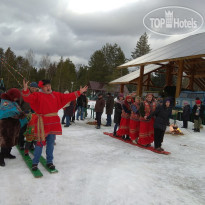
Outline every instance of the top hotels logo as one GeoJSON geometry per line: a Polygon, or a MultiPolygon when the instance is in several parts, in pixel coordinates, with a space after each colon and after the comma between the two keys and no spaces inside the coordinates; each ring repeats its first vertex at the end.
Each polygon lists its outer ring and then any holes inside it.
{"type": "Polygon", "coordinates": [[[202,15],[192,9],[187,8],[183,7],[174,6],[170,6],[168,7],[164,7],[153,10],[144,16],[143,20],[144,26],[151,31],[158,34],[171,36],[172,35],[179,35],[184,34],[191,33],[201,28],[204,22],[202,15]]]}

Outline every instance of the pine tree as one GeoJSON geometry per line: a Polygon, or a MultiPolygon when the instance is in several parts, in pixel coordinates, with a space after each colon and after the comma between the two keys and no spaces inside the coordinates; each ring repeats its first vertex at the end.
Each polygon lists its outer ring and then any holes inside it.
{"type": "Polygon", "coordinates": [[[140,37],[140,38],[138,42],[137,43],[136,47],[132,53],[132,55],[131,55],[133,59],[134,59],[141,56],[146,54],[150,52],[151,51],[150,44],[148,44],[148,36],[146,32],[140,37]]]}
{"type": "Polygon", "coordinates": [[[113,45],[108,43],[104,46],[103,46],[101,50],[99,50],[95,51],[93,55],[91,57],[89,63],[89,70],[88,75],[89,73],[89,79],[95,81],[107,83],[119,77],[128,73],[127,69],[118,70],[117,67],[118,66],[126,62],[126,59],[124,54],[120,47],[116,44],[113,45]]]}

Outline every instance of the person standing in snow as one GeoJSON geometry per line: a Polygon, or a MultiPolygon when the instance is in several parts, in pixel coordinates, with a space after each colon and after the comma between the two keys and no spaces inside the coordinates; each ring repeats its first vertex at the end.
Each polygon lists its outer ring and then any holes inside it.
{"type": "Polygon", "coordinates": [[[151,113],[155,111],[156,107],[156,102],[153,95],[151,94],[147,94],[145,99],[146,100],[142,102],[140,106],[140,126],[139,133],[138,144],[142,145],[146,147],[152,146],[151,145],[151,144],[154,140],[154,126],[153,128],[154,123],[154,119],[152,116],[152,118],[148,120],[146,119],[151,113]]]}
{"type": "Polygon", "coordinates": [[[129,139],[129,127],[131,111],[131,104],[133,103],[133,99],[129,94],[125,99],[122,106],[122,111],[120,124],[119,129],[117,132],[117,135],[122,137],[122,139],[127,140],[129,139]]]}
{"type": "Polygon", "coordinates": [[[69,105],[69,107],[68,105],[65,109],[66,122],[66,126],[65,124],[64,127],[68,127],[72,124],[70,123],[71,121],[72,116],[73,117],[74,103],[76,101],[71,101],[69,105]]]}
{"type": "Polygon", "coordinates": [[[169,118],[171,117],[172,109],[170,105],[170,100],[168,99],[166,99],[163,104],[164,105],[158,105],[155,111],[150,113],[150,115],[149,116],[145,116],[145,119],[149,120],[153,117],[155,116],[154,127],[154,148],[158,151],[164,151],[164,150],[161,146],[163,141],[164,135],[166,128],[169,124],[169,118]]]}
{"type": "MultiPolygon", "coordinates": [[[[27,156],[29,151],[29,149],[34,150],[34,146],[36,142],[36,138],[34,134],[35,123],[34,125],[35,120],[37,117],[33,110],[31,108],[29,104],[23,101],[23,104],[27,104],[28,109],[24,112],[29,113],[30,113],[31,117],[31,118],[27,125],[26,126],[26,130],[24,131],[25,128],[20,131],[20,135],[23,139],[24,135],[26,139],[25,144],[24,152],[25,156],[27,156]],[[22,134],[23,136],[23,137],[21,136],[22,134]]],[[[29,87],[30,93],[37,92],[38,90],[38,86],[36,82],[32,82],[29,87]]],[[[22,148],[19,144],[20,148],[21,150],[22,148]]]]}
{"type": "Polygon", "coordinates": [[[53,163],[53,155],[55,136],[62,134],[62,130],[60,122],[60,119],[58,115],[58,111],[70,101],[74,100],[78,97],[84,92],[87,91],[87,86],[79,90],[72,93],[65,94],[58,92],[52,91],[51,86],[50,80],[43,80],[39,81],[38,86],[41,89],[40,92],[35,92],[31,94],[28,88],[28,83],[23,79],[23,89],[22,93],[24,101],[28,102],[33,110],[34,110],[37,116],[35,127],[35,134],[37,137],[37,141],[34,152],[34,157],[32,163],[32,170],[35,171],[38,169],[38,165],[40,157],[42,153],[43,146],[47,145],[46,146],[46,151],[47,167],[52,170],[56,168],[53,163]]]}
{"type": "Polygon", "coordinates": [[[190,119],[190,113],[191,109],[189,104],[185,102],[183,107],[182,118],[183,120],[183,124],[182,128],[188,128],[188,122],[190,119]]]}
{"type": "Polygon", "coordinates": [[[111,93],[107,93],[106,107],[107,121],[107,122],[105,126],[111,126],[112,121],[111,116],[113,114],[114,100],[113,95],[112,97],[111,93]]]}
{"type": "Polygon", "coordinates": [[[204,107],[201,103],[201,100],[195,100],[195,104],[196,103],[193,108],[192,111],[192,113],[194,117],[194,132],[200,132],[200,126],[201,126],[204,113],[204,107]]]}
{"type": "Polygon", "coordinates": [[[83,94],[81,96],[77,98],[77,114],[76,119],[79,120],[79,117],[80,115],[80,119],[83,120],[84,120],[83,116],[84,116],[85,109],[87,106],[87,102],[86,98],[85,93],[81,93],[83,94]]]}
{"type": "Polygon", "coordinates": [[[103,96],[100,92],[100,94],[98,94],[98,99],[96,101],[95,108],[97,123],[96,129],[100,129],[101,123],[101,118],[105,105],[105,99],[104,101],[103,96]]]}
{"type": "Polygon", "coordinates": [[[119,127],[121,119],[122,110],[122,106],[124,97],[122,93],[121,92],[118,96],[118,97],[114,104],[115,109],[114,114],[114,123],[115,123],[113,135],[116,136],[117,136],[116,131],[117,133],[117,128],[119,127]]]}
{"type": "Polygon", "coordinates": [[[131,108],[131,113],[129,127],[129,136],[133,143],[136,144],[137,144],[137,142],[139,135],[140,119],[139,111],[140,105],[141,100],[139,96],[135,97],[135,101],[136,102],[132,103],[131,108]]]}
{"type": "Polygon", "coordinates": [[[17,102],[21,97],[21,93],[18,89],[14,88],[10,88],[7,92],[2,94],[1,96],[0,115],[0,145],[1,149],[0,156],[0,166],[5,166],[5,162],[4,159],[6,158],[13,159],[17,158],[10,153],[13,146],[14,146],[18,143],[18,139],[21,126],[22,127],[27,123],[27,119],[25,118],[25,114],[21,109],[17,102]]]}

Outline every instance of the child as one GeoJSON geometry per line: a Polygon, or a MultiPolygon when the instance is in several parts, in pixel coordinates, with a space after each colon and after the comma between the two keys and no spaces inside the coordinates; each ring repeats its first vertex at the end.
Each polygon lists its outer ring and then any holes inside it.
{"type": "Polygon", "coordinates": [[[183,120],[183,127],[181,128],[188,128],[188,122],[190,118],[190,109],[191,111],[190,105],[186,102],[185,101],[183,108],[182,118],[183,120]]]}
{"type": "Polygon", "coordinates": [[[203,116],[204,112],[204,107],[205,106],[201,105],[201,100],[196,100],[195,102],[197,103],[194,105],[192,113],[193,113],[194,117],[194,132],[200,132],[200,126],[202,123],[203,116]]]}

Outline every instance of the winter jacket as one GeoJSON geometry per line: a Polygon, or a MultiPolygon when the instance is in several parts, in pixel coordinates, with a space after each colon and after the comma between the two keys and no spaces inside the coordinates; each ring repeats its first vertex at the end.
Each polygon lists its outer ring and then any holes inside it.
{"type": "Polygon", "coordinates": [[[114,114],[114,123],[119,124],[120,124],[121,117],[122,111],[122,103],[119,102],[121,101],[116,101],[114,104],[115,109],[114,114]]]}
{"type": "Polygon", "coordinates": [[[65,108],[64,112],[65,116],[67,116],[72,117],[74,113],[73,111],[74,109],[74,101],[72,101],[69,106],[65,108]]]}
{"type": "Polygon", "coordinates": [[[112,115],[113,114],[114,100],[113,96],[109,96],[106,101],[106,114],[108,114],[112,115]]]}
{"type": "Polygon", "coordinates": [[[154,123],[154,128],[156,128],[164,131],[166,130],[166,126],[170,125],[169,124],[169,118],[171,117],[172,109],[171,107],[167,107],[164,105],[158,105],[156,108],[156,110],[150,114],[150,115],[146,118],[149,119],[154,116],[156,117],[154,123]]]}
{"type": "Polygon", "coordinates": [[[80,95],[82,96],[78,97],[77,102],[77,107],[82,107],[86,108],[87,106],[87,100],[85,95],[80,95]]]}
{"type": "Polygon", "coordinates": [[[200,105],[199,108],[199,113],[200,114],[196,115],[198,106],[196,105],[195,104],[192,110],[192,113],[195,120],[198,120],[200,116],[201,119],[203,119],[204,111],[204,105],[200,105]]]}
{"type": "Polygon", "coordinates": [[[182,119],[185,121],[189,121],[190,119],[190,112],[191,110],[190,105],[185,105],[183,108],[182,119]]]}
{"type": "Polygon", "coordinates": [[[105,105],[105,100],[102,98],[98,98],[96,101],[95,108],[95,112],[99,112],[103,113],[103,112],[105,105]]]}

